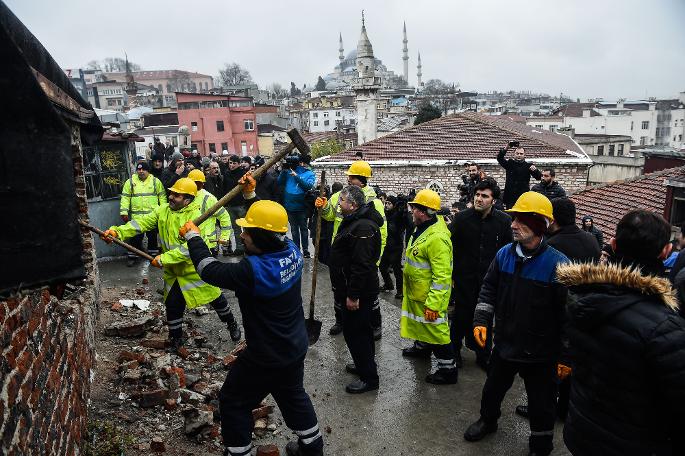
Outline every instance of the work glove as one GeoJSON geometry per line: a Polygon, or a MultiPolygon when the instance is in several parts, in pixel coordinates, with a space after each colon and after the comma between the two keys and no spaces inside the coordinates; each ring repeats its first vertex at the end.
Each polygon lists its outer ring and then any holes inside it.
{"type": "Polygon", "coordinates": [[[152,260],[151,265],[153,266],[161,269],[162,268],[161,255],[158,255],[152,260]]]}
{"type": "Polygon", "coordinates": [[[118,233],[114,230],[109,229],[104,232],[104,233],[105,234],[100,236],[101,239],[108,244],[110,244],[113,242],[113,238],[118,238],[118,233]]]}
{"type": "Polygon", "coordinates": [[[424,317],[426,321],[432,322],[438,319],[439,313],[428,308],[424,308],[424,317]]]}
{"type": "Polygon", "coordinates": [[[557,367],[557,375],[559,379],[563,381],[564,380],[572,373],[572,368],[564,364],[558,362],[557,367]]]}
{"type": "Polygon", "coordinates": [[[326,197],[317,197],[315,201],[315,206],[318,210],[318,208],[323,208],[326,206],[327,202],[328,201],[326,197]]]}
{"type": "Polygon", "coordinates": [[[242,187],[242,193],[245,195],[250,195],[254,193],[256,186],[256,182],[250,171],[248,171],[240,178],[238,182],[242,187]]]}
{"type": "Polygon", "coordinates": [[[180,236],[185,238],[188,240],[196,235],[200,235],[200,231],[198,227],[194,224],[192,220],[190,220],[181,227],[179,231],[180,236]]]}
{"type": "Polygon", "coordinates": [[[130,220],[129,219],[128,215],[124,214],[120,216],[122,217],[121,218],[124,223],[126,223],[130,220]]]}
{"type": "Polygon", "coordinates": [[[474,338],[476,342],[481,348],[485,348],[487,337],[487,328],[484,326],[476,326],[473,330],[474,338]]]}

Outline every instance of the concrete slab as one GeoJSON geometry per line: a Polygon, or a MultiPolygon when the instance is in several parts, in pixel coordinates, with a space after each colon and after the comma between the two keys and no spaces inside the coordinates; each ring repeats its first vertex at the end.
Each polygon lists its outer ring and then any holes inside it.
{"type": "MultiPolygon", "coordinates": [[[[306,361],[305,386],[312,397],[324,436],[326,454],[331,455],[494,455],[527,455],[528,422],[514,414],[515,406],[526,401],[522,381],[518,377],[504,402],[498,432],[477,443],[463,441],[463,433],[469,424],[477,419],[482,387],[486,375],[475,365],[475,356],[466,349],[462,352],[465,362],[457,385],[439,386],[427,384],[423,380],[430,368],[430,362],[403,359],[400,350],[411,342],[399,338],[399,301],[393,299],[394,293],[382,293],[381,303],[383,318],[383,339],[376,344],[381,385],[379,391],[356,396],[344,393],[344,386],[355,378],[344,372],[344,365],[351,360],[342,336],[329,337],[328,330],[334,321],[332,295],[326,266],[319,266],[318,277],[316,318],[323,321],[322,338],[309,350],[306,361]]],[[[132,268],[125,268],[125,261],[119,260],[99,263],[103,286],[122,286],[130,284],[133,289],[145,277],[149,277],[151,289],[161,288],[161,271],[142,263],[132,268]]],[[[205,333],[222,355],[234,348],[223,325],[211,312],[206,317],[188,315],[205,333]]],[[[282,448],[287,440],[295,437],[282,425],[282,432],[256,439],[255,445],[273,443],[282,448]]],[[[311,288],[311,260],[305,260],[306,272],[303,276],[303,298],[306,314],[311,288]]],[[[555,431],[555,448],[553,455],[569,455],[561,439],[563,423],[558,422],[555,431]]],[[[239,320],[239,310],[233,293],[227,290],[226,294],[239,320]]],[[[222,261],[238,261],[234,258],[221,258],[222,261]]],[[[274,416],[282,420],[280,412],[276,411],[274,416]]]]}

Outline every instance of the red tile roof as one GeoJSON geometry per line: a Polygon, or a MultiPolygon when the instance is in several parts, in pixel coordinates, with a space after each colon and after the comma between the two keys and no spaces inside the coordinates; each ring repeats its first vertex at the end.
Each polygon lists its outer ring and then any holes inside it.
{"type": "Polygon", "coordinates": [[[566,135],[543,131],[497,116],[490,116],[473,112],[465,112],[447,116],[399,131],[355,147],[330,157],[319,159],[321,163],[353,160],[356,152],[362,151],[366,161],[392,160],[402,161],[413,160],[440,160],[463,161],[494,160],[500,147],[506,146],[509,141],[519,141],[526,150],[527,157],[534,159],[551,159],[577,160],[586,163],[590,160],[582,149],[566,135]]]}
{"type": "Polygon", "coordinates": [[[615,234],[616,225],[627,212],[634,209],[645,209],[664,215],[665,209],[667,188],[665,184],[666,180],[685,180],[685,166],[642,175],[631,179],[589,187],[569,196],[576,204],[577,219],[579,226],[582,217],[588,215],[593,217],[595,226],[602,230],[606,241],[615,234]]]}

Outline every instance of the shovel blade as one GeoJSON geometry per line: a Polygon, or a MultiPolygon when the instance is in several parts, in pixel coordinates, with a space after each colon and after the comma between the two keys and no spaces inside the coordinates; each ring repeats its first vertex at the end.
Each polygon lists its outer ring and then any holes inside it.
{"type": "Polygon", "coordinates": [[[305,319],[305,325],[309,342],[309,346],[314,344],[318,341],[321,332],[322,322],[314,319],[305,319]]]}

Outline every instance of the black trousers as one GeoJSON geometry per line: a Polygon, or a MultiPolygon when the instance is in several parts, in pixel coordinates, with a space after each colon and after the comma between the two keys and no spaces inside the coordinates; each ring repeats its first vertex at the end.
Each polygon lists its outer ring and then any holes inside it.
{"type": "Polygon", "coordinates": [[[385,285],[393,285],[393,283],[389,272],[389,268],[392,267],[395,280],[395,287],[398,292],[402,292],[403,284],[402,254],[402,250],[398,248],[395,249],[386,247],[380,260],[379,268],[383,281],[385,285]]]}
{"type": "Polygon", "coordinates": [[[228,455],[249,455],[252,448],[252,433],[254,426],[252,412],[268,394],[272,395],[278,406],[288,427],[293,430],[298,437],[301,451],[305,455],[322,455],[323,441],[312,402],[303,387],[304,359],[300,360],[289,366],[277,368],[261,367],[239,357],[230,370],[220,392],[221,429],[224,445],[228,450],[228,455]]]}
{"type": "Polygon", "coordinates": [[[481,348],[475,340],[473,333],[473,321],[475,309],[475,305],[470,307],[460,303],[455,303],[455,306],[450,323],[450,336],[454,348],[455,354],[459,354],[463,345],[464,339],[466,347],[474,351],[478,360],[488,361],[492,348],[492,325],[488,326],[486,342],[485,348],[481,348]]]}
{"type": "MultiPolygon", "coordinates": [[[[377,296],[371,306],[370,318],[371,324],[373,329],[377,329],[382,327],[382,317],[380,307],[380,300],[377,296]]],[[[346,302],[338,298],[334,298],[334,310],[336,323],[341,324],[344,328],[344,310],[346,307],[346,302]]]]}
{"type": "Polygon", "coordinates": [[[343,326],[343,334],[354,363],[359,373],[360,379],[371,384],[377,384],[379,380],[375,358],[375,345],[373,336],[372,317],[374,303],[377,301],[377,298],[360,298],[359,309],[354,311],[349,311],[344,303],[342,308],[343,326]]]}
{"type": "Polygon", "coordinates": [[[457,370],[455,357],[455,353],[453,349],[453,345],[451,343],[447,344],[432,344],[415,340],[414,346],[420,349],[430,350],[437,360],[436,370],[440,370],[452,372],[456,372],[457,370]]]}
{"type": "MultiPolygon", "coordinates": [[[[165,301],[166,315],[170,338],[178,338],[182,337],[182,328],[186,303],[177,280],[175,281],[170,290],[165,301]]],[[[222,292],[222,294],[210,303],[222,322],[229,323],[233,322],[235,318],[229,306],[228,302],[222,292]]]]}
{"type": "MultiPolygon", "coordinates": [[[[157,255],[159,251],[157,240],[158,238],[158,230],[154,229],[134,236],[128,240],[128,243],[134,247],[139,248],[137,249],[142,250],[143,237],[146,236],[147,238],[147,250],[150,255],[157,255]]],[[[129,258],[139,258],[136,254],[129,252],[126,253],[129,258]]]]}
{"type": "Polygon", "coordinates": [[[489,422],[496,422],[501,415],[501,404],[506,393],[512,385],[517,372],[523,379],[528,397],[528,406],[531,434],[529,438],[529,450],[545,455],[550,453],[553,447],[553,436],[555,420],[556,384],[556,364],[552,362],[546,363],[523,363],[504,360],[499,355],[496,347],[490,358],[487,378],[482,393],[480,414],[483,420],[489,422]]]}

